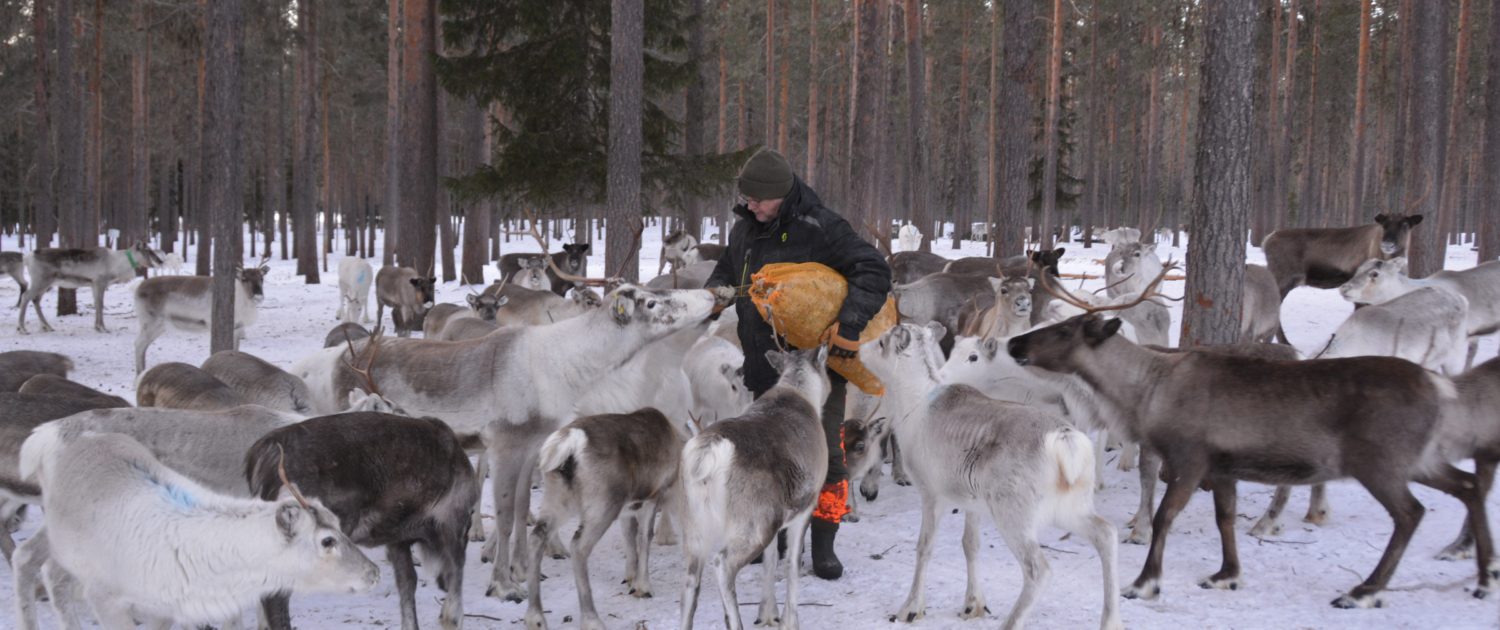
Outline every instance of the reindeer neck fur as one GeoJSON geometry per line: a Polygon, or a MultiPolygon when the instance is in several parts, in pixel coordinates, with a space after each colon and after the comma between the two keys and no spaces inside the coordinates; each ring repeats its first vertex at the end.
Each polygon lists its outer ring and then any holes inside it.
{"type": "Polygon", "coordinates": [[[1091,349],[1082,349],[1075,351],[1074,367],[1077,375],[1094,392],[1094,396],[1102,403],[1118,411],[1117,420],[1133,431],[1141,429],[1138,425],[1151,399],[1155,386],[1166,378],[1173,367],[1185,354],[1168,355],[1144,348],[1116,334],[1091,349]]]}
{"type": "Polygon", "coordinates": [[[829,394],[829,386],[826,380],[804,369],[798,369],[788,373],[784,373],[778,383],[763,397],[769,397],[775,393],[778,397],[795,396],[805,401],[814,409],[814,418],[818,420],[818,410],[821,410],[829,394]]]}
{"type": "Polygon", "coordinates": [[[540,401],[544,416],[562,418],[569,414],[577,393],[588,390],[609,373],[620,368],[652,341],[645,336],[625,329],[615,322],[609,310],[601,308],[560,322],[530,329],[522,359],[527,364],[515,368],[529,370],[538,389],[551,395],[542,395],[540,401]],[[557,409],[545,408],[555,405],[557,409]]]}
{"type": "MultiPolygon", "coordinates": [[[[925,424],[927,406],[945,385],[941,381],[939,375],[942,365],[942,356],[932,356],[936,350],[935,346],[931,352],[923,353],[921,369],[908,369],[900,378],[888,379],[883,414],[889,415],[891,430],[899,433],[908,427],[915,428],[925,424]]],[[[904,441],[909,439],[897,437],[904,441]]]]}

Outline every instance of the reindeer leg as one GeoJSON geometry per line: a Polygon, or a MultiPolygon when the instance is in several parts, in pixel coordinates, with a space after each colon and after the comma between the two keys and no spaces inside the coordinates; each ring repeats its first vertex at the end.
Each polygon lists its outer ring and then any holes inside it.
{"type": "Polygon", "coordinates": [[[1152,522],[1152,536],[1146,561],[1139,575],[1132,584],[1124,589],[1122,596],[1131,599],[1155,599],[1160,593],[1159,582],[1162,570],[1162,561],[1166,539],[1173,521],[1188,502],[1201,481],[1207,467],[1207,462],[1189,461],[1180,458],[1170,464],[1175,477],[1167,485],[1166,492],[1152,522]]]}
{"type": "Polygon", "coordinates": [[[925,568],[930,559],[937,529],[937,521],[941,507],[936,496],[924,490],[922,494],[922,519],[917,548],[917,554],[913,581],[908,598],[902,607],[896,614],[891,616],[890,621],[902,621],[910,623],[925,616],[925,568]]]}
{"type": "Polygon", "coordinates": [[[1276,536],[1282,534],[1283,528],[1279,520],[1289,498],[1291,487],[1284,485],[1277,485],[1271,501],[1263,515],[1252,528],[1249,533],[1254,537],[1276,536]]]}
{"type": "Polygon", "coordinates": [[[724,618],[726,630],[743,630],[743,623],[739,612],[736,588],[736,575],[743,566],[743,562],[736,563],[730,559],[729,554],[721,552],[716,569],[716,577],[724,610],[724,618]]]}
{"type": "Polygon", "coordinates": [[[1326,495],[1325,485],[1320,483],[1312,486],[1310,497],[1309,508],[1303,521],[1317,525],[1322,525],[1326,523],[1330,511],[1326,495]]]}
{"type": "Polygon", "coordinates": [[[990,612],[985,602],[978,576],[980,514],[971,510],[966,510],[962,540],[962,547],[965,557],[967,581],[964,606],[959,618],[966,619],[982,618],[990,612]]]}
{"type": "MultiPolygon", "coordinates": [[[[521,484],[526,484],[522,490],[529,498],[530,474],[520,437],[513,434],[496,436],[488,454],[491,459],[493,497],[496,514],[494,533],[486,543],[487,550],[493,545],[493,558],[494,564],[491,580],[485,596],[516,602],[524,601],[523,594],[513,578],[510,568],[510,539],[517,522],[519,498],[517,492],[521,484]]],[[[521,519],[525,518],[524,510],[518,515],[521,519]]]]}
{"type": "Polygon", "coordinates": [[[79,613],[79,603],[84,599],[79,582],[49,558],[42,568],[42,577],[46,585],[46,591],[51,600],[51,607],[65,630],[81,630],[82,625],[79,613]]]}
{"type": "Polygon", "coordinates": [[[1023,588],[1003,627],[1008,629],[1022,627],[1040,591],[1044,588],[1050,577],[1050,568],[1036,536],[1035,525],[1029,522],[1029,518],[1020,518],[1021,511],[1001,509],[1008,506],[991,503],[991,512],[999,527],[1003,540],[1021,565],[1024,581],[1023,588]]]}
{"type": "Polygon", "coordinates": [[[1087,506],[1088,514],[1082,516],[1079,522],[1064,523],[1065,529],[1086,536],[1096,550],[1102,564],[1104,602],[1101,623],[1101,630],[1122,630],[1123,626],[1118,613],[1117,554],[1118,544],[1116,530],[1110,523],[1093,512],[1092,506],[1087,506]]]}
{"type": "Polygon", "coordinates": [[[1393,533],[1383,554],[1370,576],[1362,583],[1333,601],[1332,605],[1339,608],[1361,608],[1378,607],[1382,604],[1377,595],[1386,586],[1425,511],[1424,507],[1412,494],[1405,479],[1389,478],[1389,474],[1373,470],[1361,470],[1355,477],[1389,513],[1393,520],[1393,533]]]}
{"type": "Polygon", "coordinates": [[[1444,492],[1462,501],[1467,509],[1467,522],[1474,531],[1475,545],[1475,557],[1478,567],[1478,585],[1472,593],[1475,598],[1485,599],[1493,590],[1492,580],[1500,576],[1500,564],[1496,563],[1493,557],[1492,540],[1486,515],[1485,494],[1480,492],[1481,486],[1475,475],[1447,465],[1438,473],[1430,477],[1416,480],[1420,483],[1444,492]]]}
{"type": "Polygon", "coordinates": [[[418,625],[416,614],[415,592],[417,577],[412,558],[410,543],[399,543],[386,546],[387,558],[392,567],[398,593],[402,630],[418,630],[418,625]]]}
{"type": "Polygon", "coordinates": [[[1152,537],[1153,529],[1152,517],[1156,486],[1161,466],[1160,458],[1148,449],[1142,448],[1140,452],[1139,480],[1141,491],[1138,511],[1128,524],[1131,530],[1124,542],[1130,544],[1147,544],[1152,537]]]}
{"type": "MultiPolygon", "coordinates": [[[[539,456],[539,444],[531,442],[526,450],[527,455],[516,484],[515,507],[513,531],[519,533],[512,542],[513,547],[510,559],[510,575],[513,582],[523,580],[526,574],[527,559],[525,555],[527,548],[525,537],[519,534],[525,531],[530,515],[530,508],[532,480],[539,456]]],[[[498,557],[495,564],[497,569],[502,565],[498,557]]],[[[496,542],[502,545],[506,542],[502,540],[496,542]]]]}
{"type": "Polygon", "coordinates": [[[902,460],[899,442],[893,432],[890,436],[890,440],[892,455],[892,477],[894,482],[899,486],[910,486],[912,482],[905,470],[902,460]]]}
{"type": "MultiPolygon", "coordinates": [[[[594,507],[584,506],[580,525],[574,536],[574,547],[572,551],[572,559],[573,569],[580,607],[580,630],[604,630],[604,625],[595,608],[588,567],[588,559],[599,540],[618,517],[622,507],[619,501],[613,501],[608,504],[594,507]]],[[[627,546],[633,545],[635,541],[631,540],[627,546]]]]}
{"type": "Polygon", "coordinates": [[[289,594],[279,594],[262,598],[260,608],[260,620],[259,625],[260,629],[277,630],[291,630],[289,610],[289,594]]]}
{"type": "Polygon", "coordinates": [[[104,308],[104,296],[108,283],[101,281],[95,281],[92,286],[92,291],[94,300],[95,316],[95,331],[102,333],[108,333],[109,331],[105,326],[103,318],[104,308]]]}
{"type": "Polygon", "coordinates": [[[1235,522],[1237,497],[1236,480],[1226,477],[1219,477],[1212,480],[1216,523],[1221,538],[1222,564],[1220,571],[1199,582],[1199,586],[1206,589],[1237,590],[1240,586],[1240,570],[1234,526],[1235,522]]]}
{"type": "Polygon", "coordinates": [[[135,362],[136,372],[138,376],[145,370],[146,353],[150,346],[165,330],[166,324],[154,315],[142,314],[139,324],[140,328],[135,343],[135,362]]]}
{"type": "Polygon", "coordinates": [[[528,630],[546,630],[548,626],[544,614],[541,599],[541,566],[547,540],[551,533],[553,523],[557,520],[552,517],[548,509],[550,496],[544,496],[544,504],[541,516],[531,532],[530,538],[533,563],[530,567],[528,579],[528,608],[524,618],[528,630]]]}
{"type": "Polygon", "coordinates": [[[693,619],[697,606],[701,585],[703,566],[703,561],[688,553],[685,559],[686,578],[680,600],[680,621],[679,630],[692,630],[693,624],[693,619]]]}
{"type": "Polygon", "coordinates": [[[1126,441],[1122,439],[1121,443],[1122,445],[1120,457],[1117,466],[1118,470],[1127,472],[1135,469],[1140,453],[1141,449],[1139,445],[1133,442],[1126,441]]]}
{"type": "MultiPolygon", "coordinates": [[[[638,549],[637,557],[639,565],[636,572],[637,579],[632,589],[632,594],[640,598],[652,598],[653,590],[651,586],[649,569],[652,537],[656,515],[659,510],[659,505],[653,502],[637,519],[640,524],[639,538],[635,542],[638,549]]],[[[663,522],[670,523],[670,519],[663,522]]]]}
{"type": "Polygon", "coordinates": [[[654,533],[654,544],[662,546],[674,546],[678,544],[678,537],[674,525],[674,520],[668,511],[663,510],[659,512],[660,518],[659,524],[654,533]]]}
{"type": "Polygon", "coordinates": [[[761,567],[763,582],[762,598],[754,625],[772,627],[781,625],[781,620],[775,587],[777,578],[777,568],[778,556],[776,538],[774,535],[761,554],[762,562],[761,567]]]}
{"type": "Polygon", "coordinates": [[[462,626],[463,614],[463,576],[466,559],[466,537],[461,530],[451,524],[444,527],[439,538],[433,541],[432,548],[441,549],[444,558],[442,570],[438,577],[438,586],[446,593],[440,611],[440,626],[445,630],[459,630],[462,626]]]}
{"type": "MultiPolygon", "coordinates": [[[[482,518],[481,499],[471,512],[471,522],[468,537],[468,541],[479,542],[485,541],[484,524],[482,518]]],[[[482,453],[478,459],[478,464],[476,474],[476,480],[482,486],[489,472],[489,459],[487,453],[482,453]]]]}
{"type": "Polygon", "coordinates": [[[35,606],[36,606],[38,589],[43,585],[41,578],[42,569],[49,556],[45,529],[42,529],[19,546],[12,558],[12,571],[15,583],[17,629],[22,630],[36,630],[37,626],[35,606]]]}
{"type": "Polygon", "coordinates": [[[781,620],[781,630],[796,630],[799,626],[798,606],[800,589],[800,566],[802,542],[811,518],[811,509],[791,518],[786,527],[788,542],[787,571],[787,599],[781,620]]]}
{"type": "MultiPolygon", "coordinates": [[[[1473,527],[1466,521],[1457,538],[1436,556],[1439,560],[1456,560],[1472,558],[1474,554],[1475,540],[1473,527]]],[[[1496,459],[1481,455],[1475,457],[1475,476],[1477,477],[1478,489],[1481,497],[1487,497],[1493,484],[1497,463],[1496,459]]]]}

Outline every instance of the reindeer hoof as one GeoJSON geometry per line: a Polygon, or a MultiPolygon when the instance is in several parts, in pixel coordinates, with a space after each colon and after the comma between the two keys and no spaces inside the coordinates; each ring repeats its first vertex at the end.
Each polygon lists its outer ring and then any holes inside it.
{"type": "Polygon", "coordinates": [[[491,563],[496,558],[498,537],[497,535],[486,540],[482,548],[480,559],[482,563],[491,563]]]}
{"type": "MultiPolygon", "coordinates": [[[[893,475],[893,480],[896,485],[905,487],[912,485],[911,481],[906,475],[902,474],[903,475],[893,475]]],[[[866,497],[873,501],[875,497],[866,497]]]]}
{"type": "Polygon", "coordinates": [[[768,620],[757,618],[754,622],[754,626],[779,627],[782,620],[778,617],[773,617],[768,620]]]}
{"type": "Polygon", "coordinates": [[[1331,603],[1334,607],[1343,609],[1366,608],[1378,608],[1383,607],[1383,602],[1373,593],[1355,596],[1352,593],[1343,595],[1336,599],[1331,603]]]}
{"type": "Polygon", "coordinates": [[[1124,540],[1125,543],[1129,544],[1144,545],[1149,543],[1151,536],[1151,532],[1150,528],[1143,528],[1137,527],[1132,529],[1124,540]]]}
{"type": "Polygon", "coordinates": [[[1241,585],[1240,580],[1238,576],[1230,577],[1225,577],[1214,575],[1203,579],[1198,584],[1202,589],[1221,590],[1238,590],[1241,585]]]}
{"type": "Polygon", "coordinates": [[[1471,541],[1468,545],[1457,543],[1450,545],[1436,555],[1436,559],[1446,561],[1452,561],[1472,559],[1474,556],[1474,548],[1471,541]]]}
{"type": "Polygon", "coordinates": [[[657,533],[654,537],[654,543],[658,546],[675,546],[680,543],[675,533],[660,533],[664,530],[657,529],[657,533]]]}
{"type": "Polygon", "coordinates": [[[511,585],[505,585],[497,582],[493,582],[489,585],[485,596],[516,603],[520,603],[525,600],[525,596],[518,587],[511,585]]]}
{"type": "Polygon", "coordinates": [[[906,623],[911,623],[916,621],[925,617],[925,606],[909,604],[901,609],[899,612],[889,617],[890,622],[902,621],[906,623]]]}
{"type": "Polygon", "coordinates": [[[1282,535],[1283,531],[1283,527],[1280,523],[1263,518],[1248,532],[1252,536],[1260,538],[1282,535]]]}
{"type": "Polygon", "coordinates": [[[485,542],[486,537],[482,527],[471,527],[468,538],[469,542],[485,542]]]}
{"type": "Polygon", "coordinates": [[[1309,511],[1304,518],[1304,522],[1320,526],[1325,524],[1329,518],[1329,514],[1327,510],[1309,511]]]}
{"type": "Polygon", "coordinates": [[[990,613],[989,609],[984,603],[980,602],[976,604],[972,603],[966,605],[959,617],[964,620],[982,618],[990,613]]]}
{"type": "Polygon", "coordinates": [[[635,598],[644,599],[649,599],[653,598],[653,594],[649,586],[645,586],[641,587],[632,587],[629,589],[628,594],[635,598]]]}
{"type": "Polygon", "coordinates": [[[1158,582],[1153,579],[1148,580],[1143,583],[1133,584],[1123,589],[1121,594],[1125,599],[1155,600],[1160,594],[1160,588],[1158,582]]]}
{"type": "Polygon", "coordinates": [[[526,627],[530,630],[546,630],[548,626],[544,616],[540,610],[528,610],[525,616],[525,621],[526,627]]]}

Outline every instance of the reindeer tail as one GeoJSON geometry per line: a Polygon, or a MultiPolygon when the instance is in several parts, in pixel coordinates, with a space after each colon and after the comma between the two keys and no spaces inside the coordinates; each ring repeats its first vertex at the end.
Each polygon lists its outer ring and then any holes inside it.
{"type": "Polygon", "coordinates": [[[20,480],[39,483],[38,477],[45,462],[51,460],[64,445],[60,428],[56,423],[46,423],[36,428],[21,446],[18,464],[20,480]]]}
{"type": "Polygon", "coordinates": [[[681,463],[684,503],[684,539],[687,552],[701,558],[706,558],[722,548],[728,515],[728,479],[734,458],[734,446],[730,441],[714,436],[706,438],[701,435],[689,441],[684,451],[681,463]]]}
{"type": "Polygon", "coordinates": [[[1067,426],[1047,433],[1044,438],[1045,461],[1054,466],[1056,471],[1055,486],[1057,494],[1062,495],[1070,494],[1082,490],[1087,490],[1091,495],[1094,484],[1094,457],[1092,441],[1083,433],[1067,426]]]}
{"type": "Polygon", "coordinates": [[[576,468],[579,455],[588,443],[586,433],[580,429],[571,427],[566,427],[551,434],[544,443],[540,451],[539,468],[544,475],[554,471],[562,472],[565,477],[571,478],[571,474],[567,471],[559,471],[567,466],[571,460],[576,468]]]}

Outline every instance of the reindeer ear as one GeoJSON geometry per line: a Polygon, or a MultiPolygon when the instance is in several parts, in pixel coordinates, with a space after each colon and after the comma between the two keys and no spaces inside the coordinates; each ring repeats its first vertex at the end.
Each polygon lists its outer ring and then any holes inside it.
{"type": "Polygon", "coordinates": [[[984,338],[981,343],[981,348],[987,359],[992,360],[997,356],[1000,350],[1000,343],[998,339],[992,338],[984,338]]]}
{"type": "Polygon", "coordinates": [[[998,293],[1000,289],[1004,282],[1003,278],[988,277],[988,281],[991,286],[991,291],[998,293]]]}
{"type": "Polygon", "coordinates": [[[628,324],[634,311],[635,301],[633,292],[627,292],[621,291],[613,294],[610,298],[608,306],[615,322],[622,326],[628,324]]]}
{"type": "Polygon", "coordinates": [[[422,278],[411,278],[409,281],[413,287],[421,287],[422,278]]]}
{"type": "Polygon", "coordinates": [[[764,356],[767,362],[773,370],[779,374],[783,371],[786,359],[786,354],[779,350],[767,350],[764,356]]]}
{"type": "Polygon", "coordinates": [[[264,275],[269,273],[270,269],[271,268],[267,265],[263,265],[259,267],[259,271],[264,275]]]}
{"type": "Polygon", "coordinates": [[[1377,223],[1382,224],[1386,223],[1389,219],[1388,214],[1382,213],[1374,216],[1373,220],[1377,223]]]}
{"type": "MultiPolygon", "coordinates": [[[[295,500],[285,500],[278,506],[276,514],[276,523],[278,530],[288,542],[296,538],[302,525],[303,520],[309,517],[306,512],[295,500]]],[[[288,494],[284,487],[282,494],[288,494]]]]}
{"type": "Polygon", "coordinates": [[[434,276],[427,279],[430,284],[435,285],[437,284],[437,278],[434,276]]]}
{"type": "Polygon", "coordinates": [[[724,376],[728,377],[732,375],[736,368],[732,365],[728,363],[724,363],[719,366],[720,373],[724,376]]]}
{"type": "Polygon", "coordinates": [[[1084,330],[1085,338],[1090,346],[1096,346],[1117,333],[1124,321],[1115,317],[1101,322],[1098,318],[1090,318],[1084,322],[1084,330]]]}
{"type": "Polygon", "coordinates": [[[1408,266],[1408,259],[1404,256],[1399,256],[1388,260],[1384,263],[1399,272],[1405,272],[1408,266]]]}
{"type": "Polygon", "coordinates": [[[889,421],[887,416],[880,416],[871,420],[865,428],[867,443],[873,442],[877,442],[884,437],[889,428],[889,421]]]}
{"type": "Polygon", "coordinates": [[[936,322],[930,322],[925,327],[935,341],[946,337],[947,331],[943,324],[936,322]]]}
{"type": "Polygon", "coordinates": [[[1054,249],[1051,253],[1055,260],[1060,260],[1066,252],[1065,248],[1061,247],[1054,249]]]}
{"type": "Polygon", "coordinates": [[[502,307],[509,303],[509,296],[500,296],[496,299],[495,304],[496,308],[502,307]]]}
{"type": "Polygon", "coordinates": [[[1409,227],[1413,227],[1421,223],[1423,219],[1423,215],[1418,214],[1406,217],[1404,220],[1409,227]]]}
{"type": "Polygon", "coordinates": [[[478,295],[471,294],[466,296],[466,300],[470,307],[476,309],[480,308],[480,296],[478,295]]]}
{"type": "Polygon", "coordinates": [[[1036,278],[1032,277],[1025,278],[1029,289],[1035,289],[1036,278]]]}
{"type": "Polygon", "coordinates": [[[351,410],[356,407],[370,395],[367,392],[361,388],[356,387],[351,390],[348,395],[348,403],[351,410]]]}

